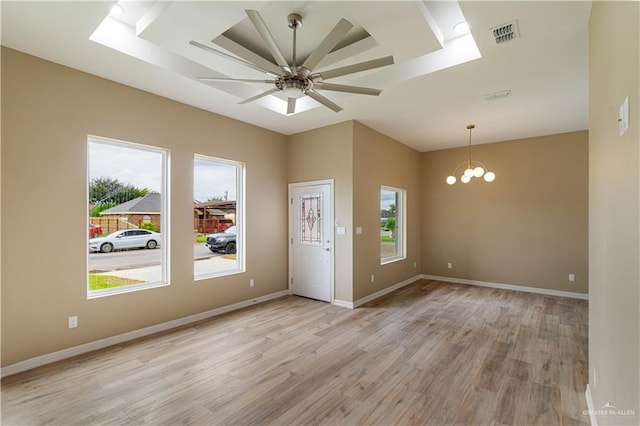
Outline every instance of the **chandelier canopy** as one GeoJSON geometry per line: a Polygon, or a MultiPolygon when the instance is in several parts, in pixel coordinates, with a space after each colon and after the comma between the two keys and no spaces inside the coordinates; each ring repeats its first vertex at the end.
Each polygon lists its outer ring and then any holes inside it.
{"type": "Polygon", "coordinates": [[[490,171],[482,162],[476,160],[472,160],[471,155],[471,137],[472,131],[476,126],[473,124],[468,124],[467,128],[469,132],[468,159],[457,166],[452,174],[446,178],[447,184],[454,185],[457,181],[456,175],[464,165],[466,167],[459,180],[463,183],[469,183],[473,177],[478,178],[483,177],[486,182],[493,182],[495,179],[495,173],[490,171]]]}

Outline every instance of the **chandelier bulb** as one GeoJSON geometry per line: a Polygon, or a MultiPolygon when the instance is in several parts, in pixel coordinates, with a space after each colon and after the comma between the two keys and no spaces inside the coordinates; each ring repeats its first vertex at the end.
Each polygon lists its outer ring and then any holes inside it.
{"type": "Polygon", "coordinates": [[[452,185],[456,183],[456,179],[454,175],[453,177],[452,175],[447,177],[446,182],[447,184],[452,185]]]}
{"type": "Polygon", "coordinates": [[[465,183],[469,183],[471,179],[471,177],[466,175],[463,175],[460,180],[461,180],[461,182],[465,183]]]}
{"type": "Polygon", "coordinates": [[[464,171],[464,176],[468,177],[470,178],[474,176],[474,169],[470,167],[464,171]]]}
{"type": "Polygon", "coordinates": [[[484,168],[480,166],[479,166],[475,168],[474,169],[474,173],[473,173],[475,177],[479,177],[478,178],[483,176],[485,172],[484,168]]]}
{"type": "Polygon", "coordinates": [[[488,172],[484,174],[484,180],[487,182],[492,182],[494,181],[496,176],[495,175],[493,172],[488,172]]]}

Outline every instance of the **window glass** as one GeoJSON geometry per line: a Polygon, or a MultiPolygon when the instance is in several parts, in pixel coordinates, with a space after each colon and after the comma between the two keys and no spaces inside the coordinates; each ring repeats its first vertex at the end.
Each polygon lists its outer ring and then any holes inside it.
{"type": "Polygon", "coordinates": [[[94,137],[88,137],[88,214],[89,218],[88,233],[88,297],[96,297],[153,287],[167,284],[167,266],[166,197],[168,152],[162,149],[143,145],[94,137]]]}
{"type": "Polygon", "coordinates": [[[405,258],[405,190],[384,186],[382,186],[380,193],[380,222],[381,228],[380,235],[381,263],[386,263],[405,258]]]}
{"type": "Polygon", "coordinates": [[[243,210],[244,164],[233,161],[199,155],[195,155],[194,160],[193,226],[194,232],[194,278],[198,279],[240,272],[244,270],[243,223],[243,210]]]}

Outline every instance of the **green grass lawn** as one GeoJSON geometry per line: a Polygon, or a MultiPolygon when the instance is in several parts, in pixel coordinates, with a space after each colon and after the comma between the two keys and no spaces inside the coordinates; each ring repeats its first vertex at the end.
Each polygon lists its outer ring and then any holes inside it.
{"type": "Polygon", "coordinates": [[[390,236],[381,236],[381,242],[394,242],[397,240],[394,237],[390,236]]]}
{"type": "Polygon", "coordinates": [[[143,283],[144,281],[113,276],[105,275],[99,275],[89,274],[89,286],[90,290],[96,290],[112,288],[128,285],[143,283]]]}
{"type": "Polygon", "coordinates": [[[206,235],[198,235],[196,238],[196,242],[198,243],[202,243],[206,242],[206,235]]]}

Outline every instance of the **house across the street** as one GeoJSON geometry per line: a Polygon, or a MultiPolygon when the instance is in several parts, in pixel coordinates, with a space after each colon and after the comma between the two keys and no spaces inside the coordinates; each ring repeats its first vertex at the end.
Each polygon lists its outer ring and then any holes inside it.
{"type": "MultiPolygon", "coordinates": [[[[107,218],[116,219],[120,222],[128,224],[126,227],[140,227],[144,222],[149,222],[159,229],[161,221],[161,194],[157,193],[150,193],[144,196],[136,198],[108,209],[101,212],[101,216],[107,218]]],[[[116,231],[110,229],[108,232],[116,231]]]]}

